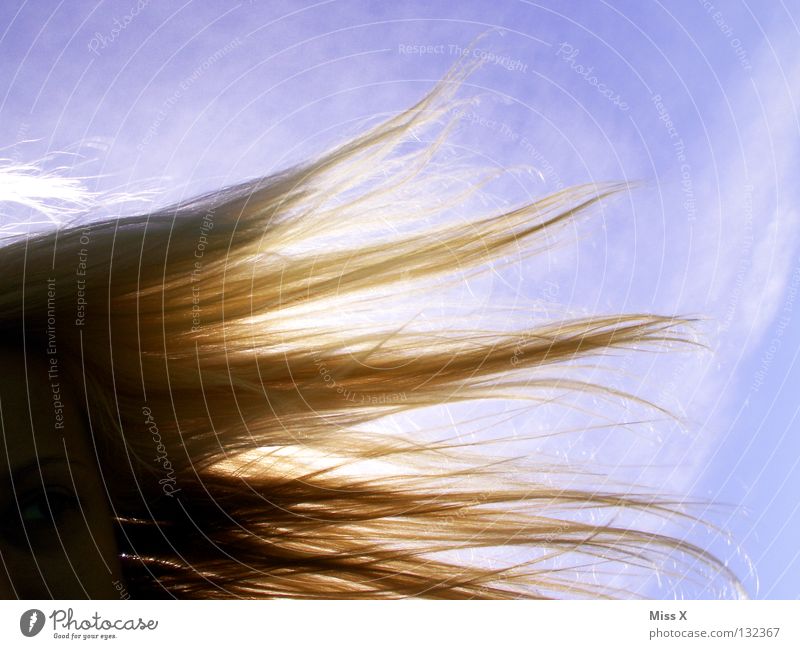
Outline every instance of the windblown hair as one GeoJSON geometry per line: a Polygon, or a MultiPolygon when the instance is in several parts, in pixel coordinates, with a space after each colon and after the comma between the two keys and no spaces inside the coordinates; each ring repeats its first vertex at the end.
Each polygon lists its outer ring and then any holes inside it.
{"type": "Polygon", "coordinates": [[[686,570],[725,574],[725,568],[701,548],[669,535],[591,519],[580,512],[636,511],[657,516],[685,516],[679,501],[639,493],[558,486],[553,467],[529,458],[497,458],[453,434],[435,439],[381,429],[383,418],[423,407],[486,399],[522,398],[552,389],[617,393],[611,388],[544,374],[549,369],[616,350],[671,345],[682,339],[683,319],[649,314],[604,315],[547,323],[532,331],[489,331],[459,322],[438,331],[393,319],[391,306],[400,300],[429,301],[436,282],[457,282],[494,264],[543,251],[562,227],[628,185],[616,184],[574,186],[530,203],[465,218],[470,199],[498,172],[437,160],[463,101],[453,97],[464,72],[455,72],[416,105],[308,163],[147,214],[73,225],[4,245],[0,259],[0,331],[40,351],[55,330],[64,368],[85,397],[86,419],[114,515],[128,592],[137,597],[216,598],[368,598],[391,597],[480,598],[619,596],[629,592],[569,575],[577,569],[631,565],[659,570],[668,558],[683,557],[686,570]],[[517,550],[514,561],[492,560],[492,549],[517,550]],[[372,321],[347,320],[354,313],[372,313],[372,321]],[[471,550],[486,552],[484,560],[464,560],[471,550]],[[565,571],[556,563],[577,557],[565,571]]]}

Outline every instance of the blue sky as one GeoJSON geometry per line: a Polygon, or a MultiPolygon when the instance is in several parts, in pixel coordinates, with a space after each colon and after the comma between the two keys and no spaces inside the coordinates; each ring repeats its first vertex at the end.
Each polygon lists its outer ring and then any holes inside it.
{"type": "MultiPolygon", "coordinates": [[[[420,97],[480,35],[471,55],[492,57],[467,83],[463,93],[481,97],[456,134],[457,143],[493,165],[533,167],[533,173],[521,174],[507,199],[541,195],[575,182],[641,179],[645,187],[618,201],[576,231],[568,247],[473,288],[483,302],[504,300],[573,313],[652,311],[701,316],[706,352],[625,361],[620,386],[658,399],[681,414],[683,425],[662,423],[641,435],[579,436],[568,450],[610,463],[620,478],[632,476],[630,466],[648,466],[634,478],[732,506],[706,513],[733,533],[733,542],[703,534],[692,539],[729,558],[753,597],[800,598],[800,432],[798,428],[800,252],[798,194],[800,60],[796,55],[800,9],[797,3],[723,2],[446,2],[205,2],[25,3],[11,0],[0,6],[0,148],[0,156],[24,163],[58,152],[48,164],[65,164],[74,175],[102,175],[99,188],[157,185],[165,201],[280,168],[358,131],[364,120],[401,109],[420,97]]],[[[541,427],[574,423],[572,415],[539,413],[536,420],[514,424],[541,427]]],[[[667,596],[710,594],[654,586],[650,592],[667,596]]]]}

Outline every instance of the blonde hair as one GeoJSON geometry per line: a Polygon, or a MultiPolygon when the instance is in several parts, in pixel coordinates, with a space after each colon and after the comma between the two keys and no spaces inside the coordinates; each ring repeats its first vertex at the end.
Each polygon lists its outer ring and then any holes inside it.
{"type": "Polygon", "coordinates": [[[540,370],[616,349],[659,348],[682,340],[683,319],[649,314],[607,315],[570,319],[510,333],[471,328],[461,321],[438,331],[393,319],[388,305],[403,299],[430,299],[436,281],[457,282],[493,263],[517,259],[546,249],[558,229],[628,186],[620,183],[571,187],[535,201],[464,220],[465,205],[497,172],[437,159],[464,103],[453,97],[467,70],[455,70],[419,103],[311,162],[147,214],[66,227],[5,245],[0,262],[0,329],[23,338],[28,350],[42,350],[55,335],[64,370],[83,390],[87,423],[114,514],[128,591],[139,597],[390,597],[485,598],[628,595],[624,590],[588,583],[551,563],[567,556],[600,564],[660,567],[666,558],[685,557],[684,568],[736,580],[709,553],[679,538],[579,516],[581,511],[633,511],[660,516],[685,516],[679,502],[660,496],[559,486],[552,467],[489,455],[456,435],[432,440],[373,427],[386,416],[429,406],[484,399],[527,398],[538,390],[586,390],[618,395],[611,387],[543,375],[540,370]],[[518,561],[470,561],[451,551],[516,547],[526,557],[518,561]],[[373,313],[367,322],[343,322],[343,313],[373,313]]]}

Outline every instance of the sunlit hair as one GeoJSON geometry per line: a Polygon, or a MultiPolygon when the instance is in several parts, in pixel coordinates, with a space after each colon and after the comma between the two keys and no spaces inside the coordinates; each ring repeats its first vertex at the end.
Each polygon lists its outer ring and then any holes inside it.
{"type": "Polygon", "coordinates": [[[393,316],[393,306],[402,301],[424,305],[440,289],[490,267],[547,250],[562,227],[626,187],[624,183],[574,186],[526,204],[474,214],[473,199],[498,173],[440,155],[464,102],[453,96],[466,71],[452,73],[419,103],[311,162],[150,213],[71,226],[6,243],[0,257],[0,325],[4,338],[25,345],[29,354],[42,352],[56,335],[63,369],[78,389],[114,515],[128,591],[135,597],[222,598],[363,598],[396,597],[472,598],[620,596],[635,594],[597,579],[598,569],[662,569],[667,559],[705,579],[727,572],[709,553],[681,539],[583,514],[587,512],[643,512],[643,518],[685,516],[680,501],[630,490],[575,488],[558,483],[569,471],[534,458],[499,457],[449,431],[437,437],[380,426],[385,417],[428,406],[478,400],[532,399],[553,390],[620,395],[612,388],[545,371],[616,350],[663,349],[683,341],[685,320],[649,314],[603,315],[559,321],[520,331],[486,330],[461,317],[437,328],[393,316]]]}

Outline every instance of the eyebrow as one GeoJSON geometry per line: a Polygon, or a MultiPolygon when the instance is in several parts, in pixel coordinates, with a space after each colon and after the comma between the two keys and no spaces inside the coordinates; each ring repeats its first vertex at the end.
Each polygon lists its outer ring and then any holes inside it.
{"type": "Polygon", "coordinates": [[[51,455],[42,457],[35,457],[27,462],[18,466],[12,467],[10,472],[3,472],[3,476],[7,478],[11,477],[14,483],[18,482],[19,478],[24,474],[34,471],[41,473],[40,469],[55,464],[61,464],[66,466],[77,465],[84,466],[80,460],[71,460],[67,457],[63,455],[51,455]]]}

